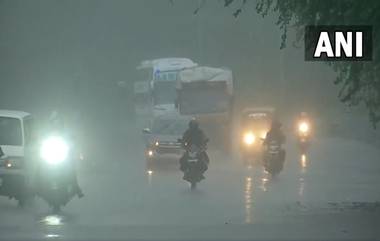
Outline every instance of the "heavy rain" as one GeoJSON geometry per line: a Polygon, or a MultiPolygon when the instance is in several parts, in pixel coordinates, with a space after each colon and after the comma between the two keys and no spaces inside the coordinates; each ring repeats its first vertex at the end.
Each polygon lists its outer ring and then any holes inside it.
{"type": "Polygon", "coordinates": [[[376,1],[331,0],[329,6],[319,1],[273,0],[222,0],[150,0],[0,0],[0,240],[277,240],[376,240],[380,238],[380,133],[378,129],[380,114],[379,62],[378,31],[380,4],[376,1]],[[372,61],[306,61],[304,35],[306,25],[372,26],[372,61]]]}

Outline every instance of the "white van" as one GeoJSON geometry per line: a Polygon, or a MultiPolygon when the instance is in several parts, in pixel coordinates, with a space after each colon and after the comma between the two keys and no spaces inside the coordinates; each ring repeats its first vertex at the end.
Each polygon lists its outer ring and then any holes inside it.
{"type": "Polygon", "coordinates": [[[0,146],[3,154],[0,158],[0,195],[16,198],[20,203],[24,201],[26,187],[28,182],[30,165],[26,159],[27,154],[29,151],[34,134],[33,133],[33,119],[31,114],[22,111],[0,110],[0,146]]]}

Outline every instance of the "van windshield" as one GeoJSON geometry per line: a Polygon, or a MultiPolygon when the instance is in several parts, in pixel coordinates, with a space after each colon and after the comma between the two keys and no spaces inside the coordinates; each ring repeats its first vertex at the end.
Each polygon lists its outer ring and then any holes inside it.
{"type": "Polygon", "coordinates": [[[20,120],[16,118],[6,117],[0,117],[0,145],[8,145],[21,146],[22,144],[22,139],[21,122],[20,120]]]}

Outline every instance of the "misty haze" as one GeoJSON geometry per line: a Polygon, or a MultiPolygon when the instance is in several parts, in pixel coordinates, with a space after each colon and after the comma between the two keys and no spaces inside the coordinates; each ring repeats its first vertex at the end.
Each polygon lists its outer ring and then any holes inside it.
{"type": "Polygon", "coordinates": [[[376,1],[357,2],[350,0],[330,0],[331,7],[318,1],[210,0],[150,0],[0,0],[0,240],[37,240],[55,238],[66,240],[217,240],[375,240],[380,238],[380,133],[378,128],[380,120],[379,50],[378,37],[380,4],[376,1]],[[372,25],[373,47],[373,61],[305,61],[304,26],[317,25],[372,25]]]}

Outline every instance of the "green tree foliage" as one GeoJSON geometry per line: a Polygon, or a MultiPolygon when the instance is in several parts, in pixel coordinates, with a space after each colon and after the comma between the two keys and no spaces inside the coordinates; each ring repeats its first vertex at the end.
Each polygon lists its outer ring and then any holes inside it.
{"type": "MultiPolygon", "coordinates": [[[[380,121],[380,65],[379,61],[380,49],[380,43],[378,34],[380,30],[380,0],[369,0],[365,1],[355,0],[336,0],[332,1],[314,0],[258,0],[254,3],[256,12],[264,17],[272,12],[278,15],[277,24],[282,31],[282,42],[280,48],[286,47],[287,32],[290,27],[296,29],[296,42],[302,41],[304,34],[304,26],[309,25],[373,25],[373,60],[368,62],[325,62],[332,67],[337,74],[335,84],[340,86],[340,90],[338,96],[341,101],[350,106],[354,106],[363,104],[368,109],[370,120],[375,128],[380,121]]],[[[233,15],[238,17],[247,5],[247,0],[223,0],[224,7],[231,7],[236,6],[233,15]]]]}

